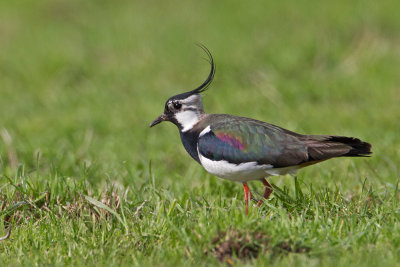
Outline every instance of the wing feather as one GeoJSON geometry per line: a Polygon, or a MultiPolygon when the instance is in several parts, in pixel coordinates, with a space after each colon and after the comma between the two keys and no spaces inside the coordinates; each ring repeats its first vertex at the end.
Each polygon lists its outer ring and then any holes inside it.
{"type": "Polygon", "coordinates": [[[211,131],[200,137],[198,145],[199,152],[204,156],[210,159],[217,160],[225,160],[231,163],[239,164],[245,162],[256,162],[259,164],[270,164],[277,168],[297,165],[307,161],[308,159],[307,147],[297,136],[288,131],[273,125],[252,120],[232,120],[228,122],[222,121],[211,126],[211,131]]]}

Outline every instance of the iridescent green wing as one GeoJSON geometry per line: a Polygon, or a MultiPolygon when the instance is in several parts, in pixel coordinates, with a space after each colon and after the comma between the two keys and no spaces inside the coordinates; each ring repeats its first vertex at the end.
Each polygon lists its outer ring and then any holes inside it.
{"type": "Polygon", "coordinates": [[[270,164],[277,168],[297,165],[308,160],[307,149],[304,143],[299,140],[297,134],[267,123],[245,118],[228,116],[219,118],[218,122],[212,124],[210,131],[199,138],[198,148],[201,155],[215,161],[224,160],[232,163],[239,164],[245,162],[256,162],[259,164],[270,164]]]}

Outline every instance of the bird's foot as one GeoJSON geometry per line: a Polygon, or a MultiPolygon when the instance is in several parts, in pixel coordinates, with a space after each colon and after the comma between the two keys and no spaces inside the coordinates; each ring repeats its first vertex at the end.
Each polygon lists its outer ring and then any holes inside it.
{"type": "MultiPolygon", "coordinates": [[[[249,200],[256,202],[256,206],[259,207],[262,205],[263,202],[262,198],[261,200],[258,200],[252,195],[246,182],[243,182],[244,192],[244,199],[246,207],[245,208],[245,212],[246,216],[248,214],[248,210],[249,200]]],[[[273,192],[272,187],[264,177],[262,180],[262,181],[265,187],[265,190],[263,196],[264,199],[268,199],[272,192],[273,192]]]]}

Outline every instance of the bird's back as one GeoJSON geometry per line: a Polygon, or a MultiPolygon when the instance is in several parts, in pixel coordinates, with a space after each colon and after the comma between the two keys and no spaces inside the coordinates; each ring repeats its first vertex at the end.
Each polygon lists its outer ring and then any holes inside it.
{"type": "Polygon", "coordinates": [[[198,153],[204,157],[213,161],[226,161],[232,164],[242,164],[248,162],[256,162],[257,165],[270,165],[274,168],[282,168],[303,165],[308,165],[334,157],[349,156],[366,156],[370,154],[371,145],[356,138],[339,136],[323,135],[302,135],[268,123],[248,118],[234,116],[222,114],[211,114],[205,116],[193,130],[198,132],[200,136],[198,140],[198,153]],[[206,131],[200,132],[200,129],[210,129],[206,131]]]}

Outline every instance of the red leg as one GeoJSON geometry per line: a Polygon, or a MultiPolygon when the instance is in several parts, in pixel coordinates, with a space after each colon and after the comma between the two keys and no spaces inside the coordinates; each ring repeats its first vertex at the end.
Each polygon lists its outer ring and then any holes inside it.
{"type": "MultiPolygon", "coordinates": [[[[273,191],[272,192],[272,187],[269,183],[264,177],[262,180],[262,181],[265,187],[265,189],[263,197],[266,199],[268,199],[270,195],[273,191]]],[[[262,200],[261,199],[258,203],[258,207],[259,206],[262,204],[262,200]]]]}
{"type": "Polygon", "coordinates": [[[249,199],[251,199],[251,194],[248,186],[246,182],[243,182],[244,192],[244,198],[246,206],[245,211],[246,216],[248,213],[248,207],[249,199]]]}
{"type": "Polygon", "coordinates": [[[264,177],[262,181],[265,187],[265,191],[263,196],[264,196],[265,199],[268,199],[271,193],[273,192],[272,187],[269,183],[264,177]]]}

